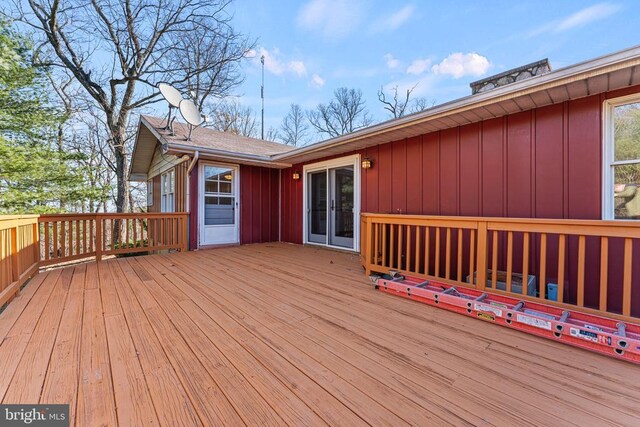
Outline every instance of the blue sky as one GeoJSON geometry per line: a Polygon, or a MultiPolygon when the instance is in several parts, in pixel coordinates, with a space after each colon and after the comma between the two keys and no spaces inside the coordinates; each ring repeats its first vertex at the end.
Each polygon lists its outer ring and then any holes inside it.
{"type": "Polygon", "coordinates": [[[278,126],[292,103],[297,103],[308,109],[331,99],[334,89],[342,86],[362,89],[369,109],[376,122],[388,118],[375,94],[381,86],[407,88],[417,84],[414,94],[440,103],[468,95],[470,82],[548,56],[554,69],[640,44],[640,5],[636,0],[604,2],[572,1],[414,1],[332,0],[282,1],[239,0],[232,4],[235,25],[238,30],[258,39],[257,55],[245,63],[246,81],[238,91],[242,103],[251,106],[259,115],[260,105],[260,55],[265,54],[265,128],[278,126]]]}

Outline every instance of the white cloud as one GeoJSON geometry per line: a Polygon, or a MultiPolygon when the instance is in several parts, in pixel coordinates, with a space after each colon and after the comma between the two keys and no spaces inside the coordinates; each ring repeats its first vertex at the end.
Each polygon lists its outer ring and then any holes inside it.
{"type": "Polygon", "coordinates": [[[319,33],[325,37],[331,39],[338,39],[347,35],[357,27],[361,20],[365,11],[363,4],[360,0],[311,0],[302,7],[298,13],[297,22],[299,26],[305,29],[319,33]]]}
{"type": "Polygon", "coordinates": [[[375,32],[388,31],[393,31],[397,29],[410,19],[413,15],[415,8],[413,5],[409,4],[396,11],[390,15],[386,16],[375,21],[372,25],[371,30],[375,32]]]}
{"type": "Polygon", "coordinates": [[[407,69],[406,72],[409,74],[418,75],[423,73],[428,69],[431,64],[431,60],[429,59],[415,59],[407,69]]]}
{"type": "Polygon", "coordinates": [[[306,66],[302,60],[295,60],[285,61],[280,58],[281,54],[278,48],[275,48],[270,51],[261,47],[258,53],[256,53],[252,56],[255,61],[260,61],[261,56],[264,56],[264,65],[266,70],[271,73],[277,75],[282,75],[286,73],[290,73],[303,78],[307,73],[306,66]]]}
{"type": "Polygon", "coordinates": [[[582,26],[595,21],[603,19],[615,13],[620,10],[620,6],[608,3],[600,3],[581,10],[571,15],[560,22],[556,28],[556,32],[565,31],[577,27],[582,26]]]}
{"type": "Polygon", "coordinates": [[[316,74],[313,74],[311,78],[310,85],[316,88],[321,88],[323,87],[325,83],[325,79],[323,79],[320,75],[316,74]]]}
{"type": "Polygon", "coordinates": [[[566,31],[592,23],[606,18],[618,12],[621,8],[619,4],[605,3],[599,3],[580,10],[579,11],[560,20],[552,21],[533,30],[529,33],[529,37],[551,32],[558,33],[566,31]]]}
{"type": "Polygon", "coordinates": [[[288,68],[298,76],[301,77],[305,75],[306,75],[307,71],[306,72],[306,67],[303,61],[299,61],[295,60],[294,61],[290,61],[288,64],[288,68]]]}
{"type": "Polygon", "coordinates": [[[399,60],[389,53],[388,53],[384,55],[384,57],[386,64],[389,69],[394,70],[398,68],[401,64],[399,60]]]}
{"type": "Polygon", "coordinates": [[[479,76],[487,72],[491,64],[487,58],[476,53],[469,53],[465,54],[459,52],[453,53],[448,56],[438,64],[433,65],[431,69],[434,74],[441,74],[450,75],[456,78],[458,78],[469,75],[474,76],[479,76]]]}

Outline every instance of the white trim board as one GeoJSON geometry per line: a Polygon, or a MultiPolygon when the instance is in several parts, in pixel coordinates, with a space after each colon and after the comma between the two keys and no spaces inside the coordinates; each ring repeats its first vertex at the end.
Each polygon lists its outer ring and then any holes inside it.
{"type": "MultiPolygon", "coordinates": [[[[303,208],[302,212],[303,222],[303,244],[313,245],[355,252],[359,252],[360,248],[360,221],[361,199],[361,177],[360,164],[361,158],[360,154],[356,154],[325,161],[307,164],[303,166],[302,176],[303,196],[303,208]],[[312,242],[308,242],[308,190],[307,173],[310,172],[350,165],[354,167],[354,248],[347,248],[340,246],[330,245],[328,242],[324,244],[312,242]]],[[[327,212],[329,212],[329,198],[327,198],[327,212]]]]}
{"type": "Polygon", "coordinates": [[[617,165],[632,164],[637,164],[637,161],[614,161],[614,137],[613,114],[614,108],[622,105],[640,102],[640,94],[637,93],[629,95],[605,100],[603,103],[602,126],[602,187],[601,191],[602,203],[601,219],[606,220],[615,220],[613,192],[614,180],[613,166],[617,165]]]}

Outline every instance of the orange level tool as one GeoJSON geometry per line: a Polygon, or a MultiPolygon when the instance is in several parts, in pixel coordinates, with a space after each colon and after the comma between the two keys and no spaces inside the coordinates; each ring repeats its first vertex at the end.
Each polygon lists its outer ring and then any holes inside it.
{"type": "Polygon", "coordinates": [[[568,310],[545,304],[519,300],[520,299],[452,285],[394,274],[377,278],[375,286],[378,290],[504,326],[635,363],[640,365],[640,325],[621,322],[613,319],[572,310],[568,310]]]}

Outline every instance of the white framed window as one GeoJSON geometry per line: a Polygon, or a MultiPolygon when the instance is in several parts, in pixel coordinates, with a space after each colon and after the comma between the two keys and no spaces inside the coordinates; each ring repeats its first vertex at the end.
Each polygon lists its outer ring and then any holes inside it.
{"type": "Polygon", "coordinates": [[[153,204],[153,179],[147,181],[147,206],[152,206],[153,204]]]}
{"type": "Polygon", "coordinates": [[[161,212],[174,212],[175,208],[175,171],[173,169],[161,175],[161,212]]]}
{"type": "Polygon", "coordinates": [[[603,177],[603,219],[622,219],[627,220],[640,219],[640,94],[611,99],[605,102],[603,127],[604,131],[603,158],[604,162],[603,177]]]}

